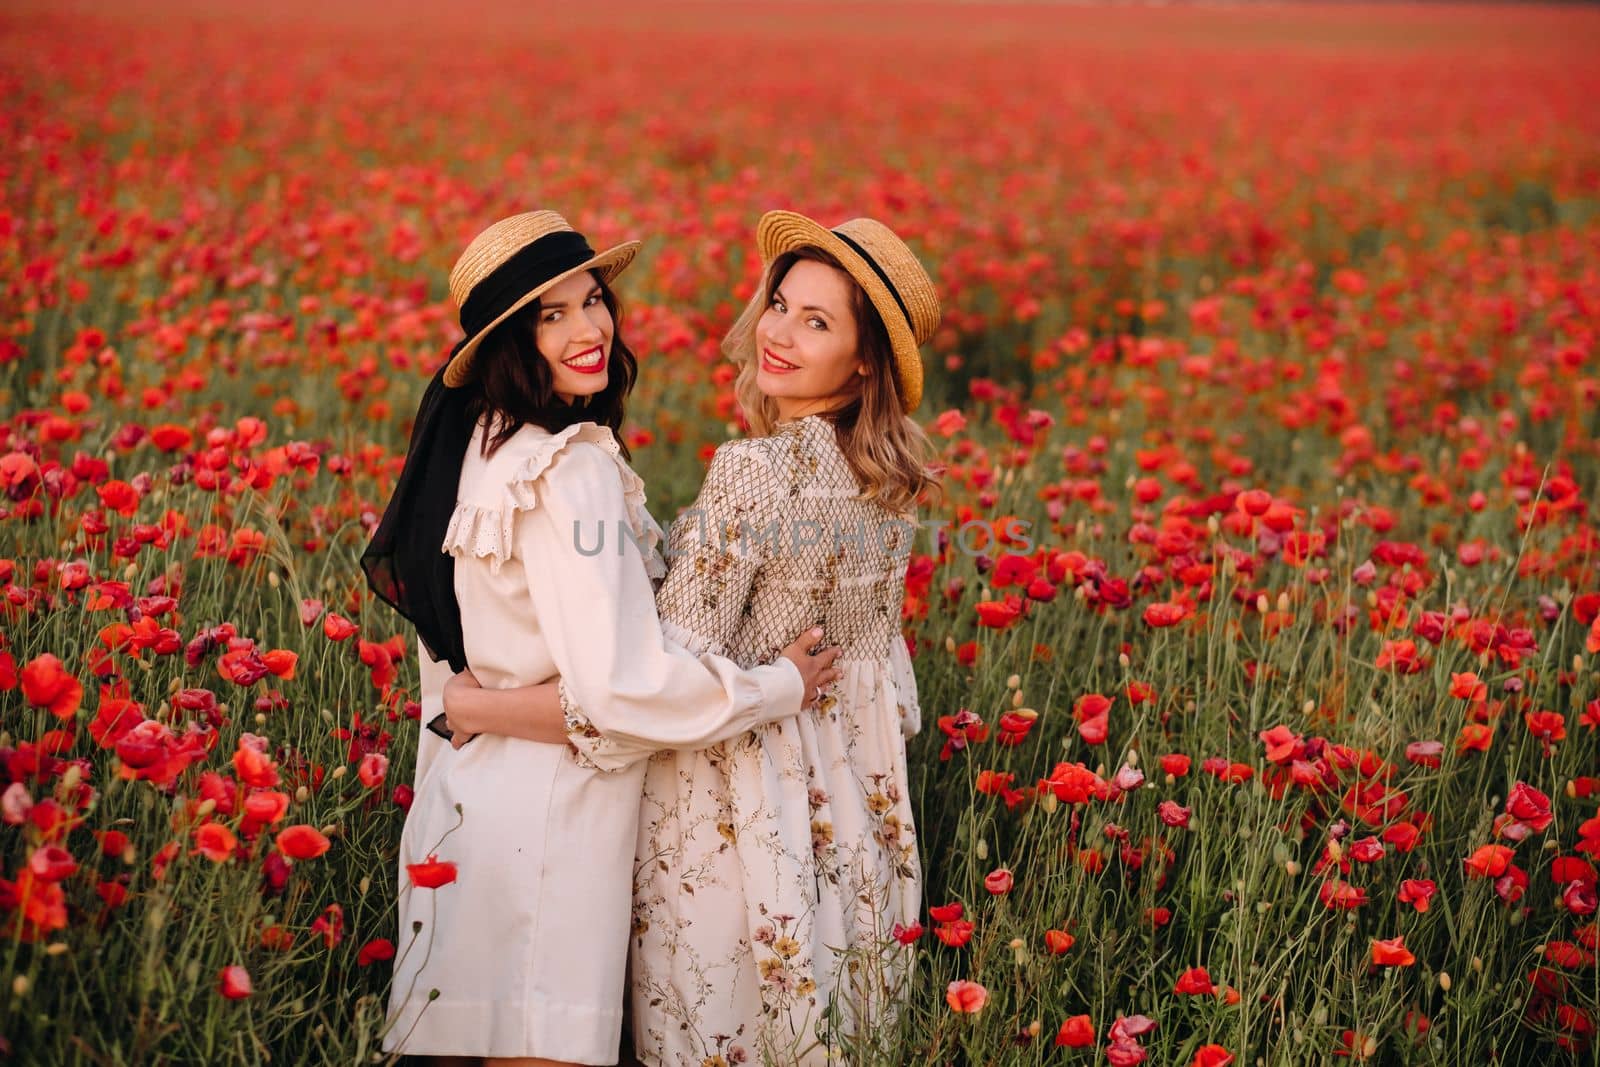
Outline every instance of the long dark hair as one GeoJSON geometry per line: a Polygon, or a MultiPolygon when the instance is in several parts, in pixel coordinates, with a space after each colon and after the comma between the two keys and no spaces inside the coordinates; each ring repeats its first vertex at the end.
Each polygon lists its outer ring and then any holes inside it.
{"type": "Polygon", "coordinates": [[[494,431],[483,440],[484,455],[491,455],[523,426],[530,423],[554,433],[578,422],[591,421],[610,429],[616,435],[625,458],[632,458],[620,435],[626,400],[637,378],[637,360],[622,338],[620,302],[606,282],[593,272],[602,301],[614,319],[605,389],[587,398],[587,404],[567,404],[554,394],[551,366],[538,349],[537,334],[541,302],[534,300],[494,328],[481,343],[474,357],[473,378],[461,388],[469,393],[466,411],[475,422],[489,415],[494,431]]]}

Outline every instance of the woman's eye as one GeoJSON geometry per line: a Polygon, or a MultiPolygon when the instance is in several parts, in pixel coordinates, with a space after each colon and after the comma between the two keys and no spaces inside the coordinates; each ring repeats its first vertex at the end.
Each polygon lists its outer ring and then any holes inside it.
{"type": "Polygon", "coordinates": [[[770,305],[773,309],[778,311],[781,313],[786,312],[786,308],[781,300],[777,298],[773,298],[770,305]]]}
{"type": "Polygon", "coordinates": [[[586,299],[584,307],[592,306],[600,302],[601,298],[598,294],[595,294],[586,299]]]}
{"type": "Polygon", "coordinates": [[[806,321],[814,329],[824,330],[828,327],[824,321],[817,317],[814,316],[806,321]]]}
{"type": "Polygon", "coordinates": [[[561,316],[561,312],[552,312],[547,314],[543,321],[548,324],[553,324],[559,320],[561,316]]]}

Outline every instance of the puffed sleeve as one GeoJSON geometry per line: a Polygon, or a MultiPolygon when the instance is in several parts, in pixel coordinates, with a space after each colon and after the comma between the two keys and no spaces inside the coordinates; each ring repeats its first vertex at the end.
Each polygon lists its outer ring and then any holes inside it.
{"type": "Polygon", "coordinates": [[[768,459],[747,440],[726,443],[717,449],[695,503],[672,526],[668,538],[669,570],[656,599],[667,636],[696,652],[724,653],[744,617],[750,588],[773,544],[781,538],[777,482],[771,473],[768,459]]]}
{"type": "Polygon", "coordinates": [[[664,637],[650,582],[636,544],[620,536],[628,516],[619,471],[614,459],[593,444],[577,442],[565,449],[541,480],[538,505],[517,515],[513,546],[525,569],[535,616],[561,678],[560,689],[571,740],[593,765],[609,770],[622,768],[661,749],[699,749],[736,736],[765,723],[798,714],[803,696],[800,673],[787,659],[746,670],[722,656],[693,653],[664,637]],[[594,551],[603,523],[605,541],[594,551]]]}

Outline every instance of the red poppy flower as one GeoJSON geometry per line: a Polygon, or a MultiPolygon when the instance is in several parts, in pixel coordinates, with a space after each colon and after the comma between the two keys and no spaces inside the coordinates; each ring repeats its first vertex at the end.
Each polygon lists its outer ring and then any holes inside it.
{"type": "Polygon", "coordinates": [[[1046,950],[1052,955],[1061,955],[1068,951],[1075,943],[1075,937],[1071,934],[1061,930],[1052,928],[1046,931],[1044,935],[1046,950]]]}
{"type": "Polygon", "coordinates": [[[965,946],[970,940],[973,935],[975,927],[971,921],[965,920],[955,920],[948,922],[942,922],[934,928],[934,933],[940,942],[949,947],[958,948],[965,946]]]}
{"type": "Polygon", "coordinates": [[[1457,743],[1457,754],[1463,754],[1468,751],[1487,752],[1493,739],[1493,729],[1489,725],[1480,723],[1468,723],[1462,727],[1457,743]]]}
{"type": "Polygon", "coordinates": [[[1415,957],[1403,944],[1403,935],[1386,940],[1374,939],[1371,943],[1371,958],[1374,966],[1409,966],[1415,962],[1415,957]]]}
{"type": "Polygon", "coordinates": [[[1010,892],[1014,884],[1014,878],[1012,872],[1005,868],[999,868],[986,875],[984,882],[986,890],[993,895],[1004,895],[1010,892]]]}
{"type": "Polygon", "coordinates": [[[976,605],[979,625],[990,629],[1004,630],[1016,623],[1023,613],[1023,601],[1014,595],[1007,595],[1003,601],[983,601],[976,605]]]}
{"type": "Polygon", "coordinates": [[[276,848],[287,858],[297,861],[306,861],[319,857],[328,851],[331,843],[328,838],[315,828],[305,824],[298,824],[286,828],[278,833],[275,840],[276,848]]]}
{"type": "Polygon", "coordinates": [[[1191,610],[1187,605],[1180,602],[1159,602],[1147,605],[1142,616],[1143,622],[1150,627],[1158,629],[1174,626],[1183,621],[1189,616],[1191,610]]]}
{"type": "Polygon", "coordinates": [[[255,788],[270,788],[279,784],[280,778],[276,767],[265,751],[266,741],[248,733],[241,737],[233,759],[233,766],[240,779],[245,785],[255,788]]]}
{"type": "Polygon", "coordinates": [[[430,854],[424,863],[407,864],[407,871],[412,880],[413,884],[421,888],[436,889],[457,880],[457,868],[454,862],[438,860],[436,854],[430,854]]]}
{"type": "Polygon", "coordinates": [[[1408,879],[1402,881],[1397,897],[1400,902],[1412,905],[1417,912],[1424,913],[1428,911],[1431,899],[1438,888],[1432,880],[1422,879],[1408,879]]]}
{"type": "Polygon", "coordinates": [[[1258,734],[1259,739],[1265,744],[1265,757],[1270,762],[1283,764],[1304,754],[1305,748],[1303,740],[1286,726],[1280,724],[1258,734]]]}
{"type": "Polygon", "coordinates": [[[374,962],[393,959],[395,955],[395,945],[388,939],[381,938],[370,941],[359,950],[357,958],[357,965],[364,968],[374,962]]]}
{"type": "Polygon", "coordinates": [[[57,718],[68,720],[74,717],[81,703],[83,692],[82,684],[66,670],[61,660],[48,652],[33,659],[21,669],[19,677],[23,696],[29,705],[46,709],[57,718]]]}
{"type": "Polygon", "coordinates": [[[246,797],[243,806],[247,820],[260,825],[270,825],[281,821],[286,815],[290,799],[288,795],[282,792],[273,790],[256,790],[246,797]]]}
{"type": "Polygon", "coordinates": [[[186,428],[170,424],[163,424],[155,427],[150,431],[150,439],[156,448],[163,452],[171,452],[187,449],[193,441],[193,433],[186,428]]]}
{"type": "Polygon", "coordinates": [[[358,766],[357,776],[364,787],[371,789],[381,785],[385,779],[389,763],[388,757],[378,753],[369,753],[363,756],[358,766]]]}
{"type": "Polygon", "coordinates": [[[1062,1024],[1058,1031],[1055,1042],[1058,1047],[1083,1048],[1091,1046],[1096,1042],[1096,1032],[1089,1015],[1082,1014],[1068,1017],[1062,1024]]]}
{"type": "Polygon", "coordinates": [[[1545,959],[1556,966],[1571,970],[1586,968],[1594,963],[1596,958],[1594,953],[1578,945],[1564,941],[1547,942],[1543,947],[1543,954],[1545,959]]]}
{"type": "Polygon", "coordinates": [[[328,905],[320,916],[313,923],[310,930],[311,936],[320,936],[327,948],[332,949],[342,941],[345,930],[343,907],[339,904],[335,903],[328,905]]]}
{"type": "Polygon", "coordinates": [[[253,990],[251,978],[247,970],[240,965],[232,965],[223,968],[219,975],[218,984],[221,995],[228,999],[237,1000],[250,996],[253,990]]]}
{"type": "Polygon", "coordinates": [[[979,772],[975,782],[975,789],[978,793],[991,796],[1001,795],[1011,788],[1015,780],[1015,775],[1010,772],[1001,772],[985,769],[979,772]]]}
{"type": "Polygon", "coordinates": [[[1187,776],[1191,768],[1191,756],[1179,753],[1175,753],[1160,756],[1159,763],[1164,773],[1179,777],[1187,776]]]}
{"type": "Polygon", "coordinates": [[[1364,905],[1367,901],[1367,895],[1365,889],[1353,886],[1338,879],[1329,879],[1322,884],[1319,890],[1319,897],[1326,907],[1337,910],[1350,910],[1364,905]]]}
{"type": "Polygon", "coordinates": [[[1477,702],[1485,701],[1487,694],[1487,687],[1474,672],[1451,673],[1450,695],[1456,698],[1477,702]]]}
{"type": "Polygon", "coordinates": [[[968,980],[957,980],[949,983],[946,993],[946,1002],[954,1012],[965,1014],[975,1014],[981,1011],[988,999],[988,991],[982,984],[968,980]]]}
{"type": "Polygon", "coordinates": [[[1212,995],[1216,993],[1216,988],[1206,969],[1202,967],[1194,967],[1185,970],[1175,984],[1174,993],[1181,995],[1212,995]]]}
{"type": "Polygon", "coordinates": [[[53,845],[45,845],[35,849],[30,855],[27,869],[41,882],[56,883],[70,876],[78,870],[78,863],[70,853],[63,848],[53,845]]]}
{"type": "Polygon", "coordinates": [[[194,835],[195,841],[195,852],[212,862],[221,863],[232,857],[237,846],[237,838],[231,830],[219,823],[209,822],[197,828],[194,835]]]}
{"type": "Polygon", "coordinates": [[[1158,818],[1167,826],[1178,829],[1188,828],[1192,813],[1190,809],[1179,804],[1172,800],[1168,799],[1160,802],[1157,809],[1158,818]]]}
{"type": "Polygon", "coordinates": [[[359,628],[352,622],[340,615],[330,612],[325,616],[323,624],[324,633],[327,638],[335,642],[342,642],[355,635],[359,628]]]}
{"type": "Polygon", "coordinates": [[[288,951],[293,947],[294,935],[277,924],[263,929],[260,939],[261,946],[270,951],[288,951]]]}
{"type": "Polygon", "coordinates": [[[103,505],[123,516],[132,516],[137,509],[140,497],[138,492],[129,483],[119,480],[112,480],[96,487],[96,492],[103,505]]]}
{"type": "Polygon", "coordinates": [[[1505,812],[1534,832],[1543,832],[1553,820],[1549,797],[1542,792],[1524,782],[1518,781],[1513,786],[1505,803],[1505,812]]]}
{"type": "Polygon", "coordinates": [[[1506,872],[1514,852],[1507,846],[1497,844],[1488,844],[1480,847],[1463,862],[1471,876],[1497,878],[1506,872]]]}

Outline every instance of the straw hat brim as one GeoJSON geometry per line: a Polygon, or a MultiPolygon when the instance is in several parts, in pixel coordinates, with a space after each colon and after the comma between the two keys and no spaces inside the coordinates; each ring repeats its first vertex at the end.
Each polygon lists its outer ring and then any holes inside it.
{"type": "Polygon", "coordinates": [[[799,213],[775,209],[762,216],[757,229],[757,245],[764,264],[769,264],[782,254],[807,246],[818,247],[832,255],[862,288],[876,309],[888,333],[895,364],[895,373],[904,411],[909,414],[920,404],[923,387],[923,368],[918,345],[901,307],[875,270],[857,252],[825,226],[799,213]]]}
{"type": "Polygon", "coordinates": [[[484,338],[497,326],[556,285],[582,272],[594,270],[608,284],[630,265],[643,243],[635,240],[622,243],[597,254],[589,260],[551,278],[532,289],[470,339],[454,356],[445,371],[443,380],[445,387],[458,388],[470,380],[473,356],[484,338]]]}

